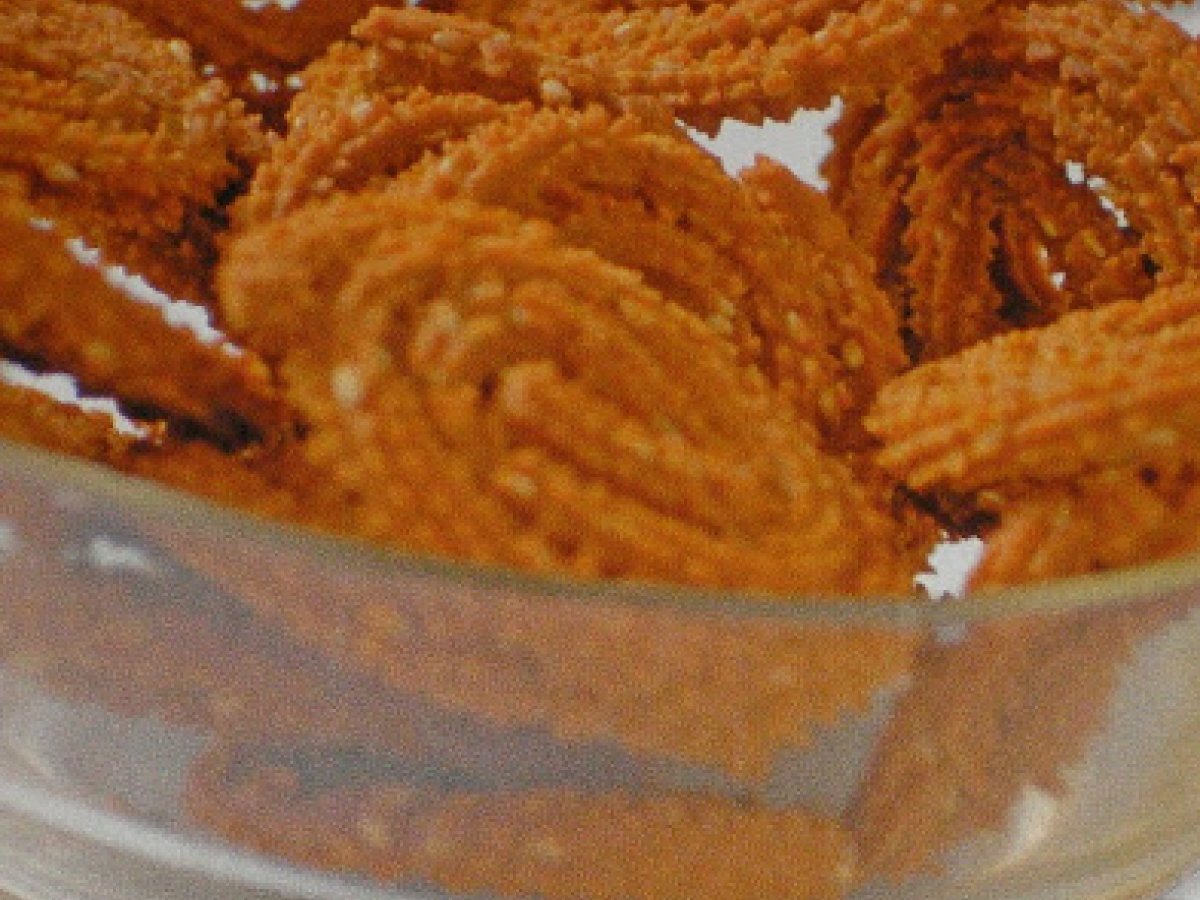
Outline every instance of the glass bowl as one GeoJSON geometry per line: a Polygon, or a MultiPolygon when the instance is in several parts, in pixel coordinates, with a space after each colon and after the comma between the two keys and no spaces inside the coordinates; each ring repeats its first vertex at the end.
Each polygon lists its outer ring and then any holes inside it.
{"type": "Polygon", "coordinates": [[[1192,559],[965,600],[834,603],[538,579],[402,556],[268,524],[91,466],[0,443],[0,886],[23,898],[376,898],[545,897],[1127,898],[1160,896],[1200,858],[1200,561],[1192,559]]]}

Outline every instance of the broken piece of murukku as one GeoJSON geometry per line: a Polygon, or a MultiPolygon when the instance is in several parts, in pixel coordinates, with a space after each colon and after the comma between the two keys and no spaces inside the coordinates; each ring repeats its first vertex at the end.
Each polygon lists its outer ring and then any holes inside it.
{"type": "Polygon", "coordinates": [[[240,844],[321,869],[362,874],[393,884],[432,884],[449,891],[500,896],[600,900],[693,898],[704,894],[732,898],[841,898],[856,878],[853,850],[844,830],[836,822],[802,810],[776,810],[711,794],[680,792],[589,791],[567,785],[539,785],[524,790],[480,788],[453,772],[422,771],[364,772],[360,762],[339,776],[331,748],[282,748],[218,745],[198,758],[187,789],[187,809],[200,825],[240,844]]]}
{"type": "Polygon", "coordinates": [[[364,533],[400,546],[471,559],[603,576],[829,593],[907,591],[907,564],[898,551],[894,520],[873,506],[844,465],[816,448],[814,434],[754,369],[737,365],[732,347],[705,323],[647,286],[637,274],[567,245],[551,226],[463,202],[363,195],[315,205],[241,236],[230,248],[221,280],[223,309],[234,333],[268,361],[310,430],[303,452],[346,490],[364,533]]]}
{"type": "Polygon", "coordinates": [[[21,202],[0,206],[0,347],[6,354],[51,371],[68,371],[86,392],[115,397],[126,409],[150,418],[172,417],[190,422],[220,440],[237,442],[253,435],[278,438],[287,416],[262,364],[251,355],[220,344],[203,343],[190,329],[169,325],[161,309],[135,299],[111,282],[99,268],[84,263],[68,250],[60,233],[36,227],[30,222],[31,208],[21,202]]]}
{"type": "Polygon", "coordinates": [[[195,300],[205,299],[224,202],[265,150],[265,136],[221,82],[200,77],[185,43],[159,39],[124,12],[105,5],[64,0],[2,0],[0,16],[0,171],[17,181],[38,215],[55,221],[67,236],[80,235],[103,250],[107,258],[141,274],[163,291],[195,300]]]}
{"type": "Polygon", "coordinates": [[[1069,477],[1113,466],[1149,464],[1187,458],[1200,424],[1195,364],[1200,355],[1200,290],[1192,283],[1161,288],[1143,301],[1116,302],[1098,309],[1076,311],[1043,328],[1002,335],[948,358],[919,366],[884,387],[866,421],[866,427],[883,441],[878,463],[917,491],[936,487],[966,492],[1001,482],[1069,477]]]}

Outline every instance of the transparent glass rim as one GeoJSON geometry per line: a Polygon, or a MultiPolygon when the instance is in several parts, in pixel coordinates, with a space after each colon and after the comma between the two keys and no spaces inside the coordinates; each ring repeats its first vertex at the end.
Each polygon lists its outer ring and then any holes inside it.
{"type": "Polygon", "coordinates": [[[349,874],[309,869],[220,842],[200,834],[190,834],[155,825],[132,816],[102,809],[93,804],[36,784],[18,774],[2,771],[0,775],[0,813],[15,816],[53,832],[88,843],[177,874],[198,877],[239,888],[271,891],[293,900],[445,900],[448,894],[372,883],[349,874]]]}
{"type": "Polygon", "coordinates": [[[74,488],[136,513],[170,517],[180,528],[194,527],[240,539],[280,546],[292,552],[357,568],[374,576],[416,577],[451,588],[498,590],[547,603],[618,604],[733,619],[778,620],[785,622],[932,628],[971,624],[1035,614],[1053,614],[1148,602],[1200,588],[1200,553],[1123,569],[989,591],[960,598],[773,595],[743,591],[724,591],[655,583],[589,581],[560,576],[525,573],[504,568],[426,556],[268,520],[93,463],[0,439],[0,470],[24,478],[53,483],[58,489],[74,488]]]}

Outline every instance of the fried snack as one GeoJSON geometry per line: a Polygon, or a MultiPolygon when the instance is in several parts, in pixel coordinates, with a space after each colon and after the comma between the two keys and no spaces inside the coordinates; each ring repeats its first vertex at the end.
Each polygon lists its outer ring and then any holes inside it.
{"type": "MultiPolygon", "coordinates": [[[[431,152],[438,152],[448,141],[468,134],[472,129],[515,112],[514,105],[476,94],[435,94],[422,87],[401,91],[395,100],[385,91],[344,97],[334,89],[327,94],[312,86],[299,94],[289,111],[289,129],[286,138],[275,144],[268,160],[258,167],[247,194],[236,202],[231,210],[234,231],[286,215],[314,199],[381,186],[431,152]]],[[[357,48],[339,47],[319,64],[343,72],[342,54],[358,54],[357,48]]]]}
{"type": "Polygon", "coordinates": [[[968,491],[1004,482],[1066,478],[1108,467],[1146,465],[1190,457],[1198,420],[1195,359],[1200,348],[1200,288],[1188,283],[1160,289],[1143,302],[1117,302],[1095,310],[1074,312],[1045,328],[1003,335],[949,358],[917,367],[884,387],[865,423],[884,443],[877,462],[916,490],[937,487],[968,491]]]}
{"type": "MultiPolygon", "coordinates": [[[[1137,133],[1129,127],[1088,119],[1087,99],[1105,94],[1112,115],[1138,122],[1150,114],[1138,91],[1105,82],[1104,91],[1073,62],[1100,53],[1114,71],[1138,67],[1128,56],[1142,54],[1142,18],[1116,4],[1081,2],[1046,8],[998,7],[993,23],[952,55],[946,72],[895,88],[884,100],[852,104],[835,131],[835,151],[823,167],[835,204],[847,217],[853,233],[875,256],[880,280],[903,315],[914,359],[932,360],[1009,329],[1047,324],[1066,310],[1143,296],[1153,287],[1152,274],[1166,268],[1180,278],[1184,261],[1168,245],[1187,240],[1190,201],[1171,186],[1173,176],[1165,174],[1153,184],[1121,160],[1137,154],[1137,133]],[[1103,22],[1122,36],[1098,41],[1075,29],[1074,20],[1103,22]]],[[[1155,82],[1166,59],[1179,60],[1178,75],[1163,82],[1171,93],[1166,106],[1186,101],[1185,73],[1194,65],[1183,34],[1151,13],[1143,17],[1153,50],[1146,53],[1147,83],[1155,82]]]]}
{"type": "Polygon", "coordinates": [[[30,209],[22,203],[0,203],[0,351],[42,368],[70,372],[85,392],[113,396],[130,411],[152,418],[170,417],[185,420],[219,440],[235,442],[249,435],[278,435],[287,417],[261,363],[251,354],[201,342],[190,330],[170,326],[159,309],[134,299],[109,282],[101,270],[83,264],[68,251],[60,234],[30,225],[30,209]]]}
{"type": "Polygon", "coordinates": [[[1008,9],[1002,15],[1004,34],[1011,34],[1011,44],[1002,43],[1004,53],[1023,55],[1028,72],[1048,72],[1055,86],[1032,91],[1022,102],[1022,112],[1054,129],[1057,159],[1080,161],[1089,175],[1104,181],[1101,193],[1127,216],[1155,270],[1157,284],[1173,283],[1190,276],[1200,261],[1200,231],[1197,206],[1200,184],[1188,161],[1194,157],[1200,126],[1194,113],[1200,76],[1200,48],[1186,32],[1162,16],[1137,12],[1114,0],[1082,0],[1076,3],[1008,9]]]}
{"type": "Polygon", "coordinates": [[[543,111],[504,119],[481,127],[403,175],[394,188],[402,193],[440,198],[465,197],[556,224],[567,241],[641,274],[649,286],[707,323],[736,347],[738,361],[765,372],[772,386],[828,437],[848,429],[883,381],[901,368],[903,356],[891,309],[876,289],[853,295],[830,257],[850,247],[848,237],[839,242],[832,212],[815,194],[804,194],[805,213],[814,217],[811,239],[802,238],[762,212],[750,190],[725,174],[716,160],[681,133],[650,128],[639,116],[615,117],[596,107],[577,113],[543,111]],[[865,353],[878,350],[868,367],[865,353]]]}
{"type": "Polygon", "coordinates": [[[706,324],[647,287],[636,274],[566,245],[552,228],[471,204],[365,195],[314,205],[243,236],[232,246],[221,275],[222,303],[233,331],[273,366],[287,396],[307,422],[306,457],[345,491],[361,534],[401,546],[462,558],[585,575],[827,593],[905,592],[911,560],[901,557],[895,523],[870,504],[842,463],[816,449],[814,435],[765,384],[762,373],[736,365],[729,345],[706,324]],[[860,535],[861,545],[847,545],[847,533],[860,535]]]}
{"type": "Polygon", "coordinates": [[[1171,603],[1143,603],[1123,608],[1112,606],[1070,613],[1040,614],[973,625],[963,640],[946,644],[930,643],[919,656],[911,689],[899,700],[849,817],[855,832],[864,877],[891,880],[937,868],[945,853],[965,838],[1001,828],[1020,792],[1028,786],[1061,795],[1070,765],[1078,762],[1097,730],[1103,726],[1119,675],[1138,645],[1184,612],[1171,603]]]}
{"type": "Polygon", "coordinates": [[[971,591],[1125,567],[1177,556],[1200,548],[1200,491],[1192,465],[1180,465],[1168,470],[1149,467],[1106,469],[1092,475],[1041,485],[1015,485],[987,492],[987,503],[997,511],[998,524],[988,531],[984,556],[970,578],[971,591]]]}
{"type": "Polygon", "coordinates": [[[446,31],[444,18],[418,9],[402,11],[402,21],[414,32],[401,39],[387,29],[370,28],[368,21],[355,28],[356,41],[336,44],[302,73],[303,87],[287,112],[288,133],[258,170],[247,196],[234,207],[235,228],[283,215],[313,198],[369,187],[391,179],[429,153],[437,153],[448,142],[465,136],[478,126],[512,114],[525,115],[535,108],[574,108],[591,101],[616,111],[635,105],[645,120],[674,127],[669,113],[645,102],[634,104],[598,89],[581,98],[566,92],[561,83],[537,72],[536,50],[483,23],[464,21],[462,30],[446,31]]]}
{"type": "Polygon", "coordinates": [[[224,203],[265,151],[265,137],[219,81],[201,79],[183,42],[162,40],[121,11],[102,4],[60,0],[3,0],[0,5],[0,171],[19,186],[39,215],[55,221],[66,235],[82,235],[109,259],[145,276],[154,286],[180,297],[204,300],[224,203]]]}
{"type": "MultiPolygon", "coordinates": [[[[590,95],[599,84],[618,97],[653,97],[670,107],[679,118],[704,131],[715,131],[724,117],[760,122],[767,118],[788,119],[798,108],[823,108],[836,95],[869,92],[907,79],[913,71],[937,70],[943,50],[967,36],[990,4],[985,0],[959,0],[953,3],[902,3],[897,0],[870,0],[856,4],[816,3],[794,6],[767,0],[739,0],[735,3],[666,6],[657,3],[630,5],[586,0],[521,0],[500,4],[462,3],[464,16],[448,16],[419,10],[437,33],[457,34],[470,28],[468,16],[481,16],[511,33],[514,46],[525,40],[540,52],[539,73],[574,94],[590,95]]],[[[373,10],[363,27],[394,32],[408,40],[419,40],[409,29],[412,10],[373,10]]]]}
{"type": "Polygon", "coordinates": [[[731,898],[841,898],[855,877],[853,850],[843,829],[833,821],[801,811],[771,809],[712,795],[676,793],[589,792],[566,786],[542,785],[521,791],[479,789],[452,772],[378,773],[330,771],[330,748],[316,750],[218,745],[200,757],[192,771],[186,799],[189,811],[201,825],[239,843],[321,869],[366,874],[382,881],[432,885],[457,893],[592,900],[716,896],[731,898]]]}
{"type": "Polygon", "coordinates": [[[790,170],[772,159],[761,156],[739,176],[761,214],[765,214],[783,231],[794,253],[809,270],[804,283],[814,296],[813,311],[821,310],[828,320],[829,350],[846,369],[842,379],[852,398],[835,442],[851,447],[861,447],[861,417],[882,385],[906,368],[899,319],[882,291],[873,282],[873,262],[850,235],[842,218],[833,211],[826,196],[797,178],[790,170]]]}

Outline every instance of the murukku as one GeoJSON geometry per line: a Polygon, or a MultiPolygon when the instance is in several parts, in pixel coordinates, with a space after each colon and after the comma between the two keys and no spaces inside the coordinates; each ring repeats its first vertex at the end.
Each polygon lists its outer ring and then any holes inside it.
{"type": "MultiPolygon", "coordinates": [[[[663,297],[705,320],[737,348],[738,360],[763,372],[772,385],[827,435],[842,431],[888,375],[898,370],[902,359],[885,302],[871,303],[878,293],[855,297],[827,262],[829,257],[810,240],[798,240],[762,212],[751,190],[723,172],[718,162],[682,134],[649,127],[637,116],[616,117],[593,107],[579,114],[546,112],[505,119],[483,127],[406,174],[395,186],[401,192],[440,197],[465,197],[556,224],[567,241],[641,274],[663,297]],[[886,344],[890,335],[896,349],[865,366],[866,352],[886,344]]],[[[828,207],[810,200],[807,211],[829,223],[834,219],[828,207]]]]}
{"type": "Polygon", "coordinates": [[[945,488],[964,492],[1007,481],[1059,479],[1113,466],[1151,464],[1189,457],[1197,422],[1195,365],[1200,339],[1200,291],[1191,283],[1160,289],[1142,302],[1118,302],[1093,310],[1076,311],[1043,328],[1002,335],[950,357],[915,368],[884,387],[865,424],[884,443],[876,461],[914,489],[945,488]]]}
{"type": "Polygon", "coordinates": [[[1044,613],[970,625],[962,640],[927,645],[919,655],[911,688],[898,701],[850,814],[865,878],[896,882],[913,873],[938,869],[951,849],[967,838],[1001,830],[1021,791],[1031,788],[1062,796],[1069,767],[1080,760],[1097,730],[1102,727],[1121,671],[1140,644],[1183,613],[1177,604],[1140,604],[1053,614],[1044,613]]]}
{"type": "Polygon", "coordinates": [[[988,531],[984,555],[969,579],[972,590],[1099,572],[1178,556],[1200,547],[1200,492],[1192,465],[1165,468],[1143,467],[1106,469],[1092,475],[1039,485],[1013,485],[989,491],[983,503],[995,509],[999,522],[988,531]]]}
{"type": "MultiPolygon", "coordinates": [[[[713,132],[726,116],[756,123],[768,118],[786,120],[799,108],[824,108],[835,94],[873,93],[884,86],[907,80],[912,72],[939,69],[943,51],[969,34],[989,5],[988,0],[959,0],[953,3],[902,3],[897,0],[870,0],[852,5],[817,2],[791,6],[771,0],[741,0],[729,4],[673,5],[524,0],[505,4],[463,4],[463,13],[483,17],[538,46],[545,58],[545,73],[572,91],[587,93],[599,82],[619,97],[654,97],[694,127],[713,132]]],[[[403,10],[379,10],[368,16],[369,28],[392,28],[409,13],[403,10]]],[[[445,16],[448,31],[455,19],[445,16]]]]}
{"type": "Polygon", "coordinates": [[[200,77],[185,43],[158,39],[124,12],[101,4],[59,0],[3,0],[0,11],[0,170],[18,183],[39,216],[56,221],[64,233],[82,236],[102,249],[109,260],[137,272],[166,292],[196,300],[204,300],[225,202],[265,151],[265,140],[256,123],[220,82],[200,77]]]}
{"type": "Polygon", "coordinates": [[[357,498],[362,526],[407,547],[475,559],[592,574],[825,592],[906,591],[908,577],[892,519],[871,505],[844,464],[816,448],[814,434],[769,387],[760,373],[736,364],[733,349],[706,322],[665,300],[636,274],[564,244],[554,228],[467,203],[365,195],[313,206],[243,236],[232,246],[222,274],[223,309],[234,333],[268,360],[310,430],[303,452],[357,498]],[[846,527],[863,536],[863,547],[845,546],[846,527]],[[371,252],[346,255],[347,246],[371,252]],[[291,351],[303,335],[304,352],[291,351]]]}
{"type": "Polygon", "coordinates": [[[160,309],[134,299],[107,280],[103,271],[80,262],[65,246],[61,234],[34,227],[28,220],[32,209],[21,202],[0,207],[0,349],[9,356],[52,371],[69,371],[85,392],[116,397],[133,415],[151,419],[168,417],[186,421],[219,440],[236,442],[252,436],[278,436],[287,417],[261,363],[251,355],[222,345],[205,343],[189,330],[169,325],[160,309]]]}
{"type": "Polygon", "coordinates": [[[905,683],[921,634],[891,625],[795,622],[786,617],[751,620],[696,615],[691,606],[659,607],[594,594],[575,604],[551,592],[529,596],[527,587],[489,571],[465,572],[450,592],[430,589],[448,573],[435,562],[416,557],[402,578],[391,568],[372,567],[366,554],[361,568],[329,570],[299,547],[272,550],[268,561],[259,545],[232,546],[190,530],[161,528],[154,536],[188,567],[202,573],[302,644],[390,688],[503,728],[541,728],[568,745],[593,744],[616,746],[640,759],[684,762],[755,784],[767,779],[783,753],[808,746],[826,728],[834,728],[865,713],[880,695],[905,683]]]}
{"type": "Polygon", "coordinates": [[[134,523],[71,504],[46,487],[5,483],[3,519],[16,550],[0,555],[5,626],[0,635],[0,656],[6,669],[32,679],[56,696],[72,702],[101,706],[121,716],[146,718],[244,740],[294,739],[341,740],[382,751],[408,752],[435,718],[419,702],[403,699],[292,642],[199,575],[185,570],[134,523]]]}
{"type": "Polygon", "coordinates": [[[200,4],[179,0],[114,0],[112,4],[126,10],[163,36],[183,38],[193,49],[200,65],[210,65],[255,106],[274,106],[273,100],[287,101],[289,77],[325,51],[326,46],[349,36],[350,27],[378,2],[371,0],[306,0],[295,5],[272,2],[249,4],[240,0],[214,0],[200,4]]]}
{"type": "MultiPolygon", "coordinates": [[[[1152,288],[1153,252],[1140,214],[1131,228],[1115,211],[1113,199],[1096,192],[1098,172],[1090,166],[1072,174],[1066,164],[1084,158],[1062,144],[1062,125],[1044,112],[1030,114],[1037,102],[1053,106],[1058,81],[1021,64],[1023,40],[1017,11],[997,10],[995,29],[980,34],[950,56],[946,72],[899,86],[881,100],[852,104],[834,131],[835,150],[823,167],[835,205],[846,215],[854,235],[875,257],[879,278],[902,316],[914,359],[937,359],[1005,330],[1046,324],[1066,310],[1142,296],[1152,288]]],[[[1122,176],[1106,169],[1117,185],[1122,176]]]]}

